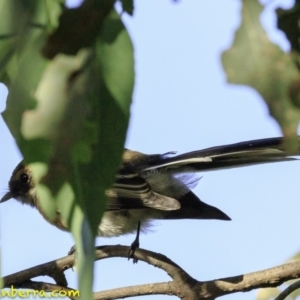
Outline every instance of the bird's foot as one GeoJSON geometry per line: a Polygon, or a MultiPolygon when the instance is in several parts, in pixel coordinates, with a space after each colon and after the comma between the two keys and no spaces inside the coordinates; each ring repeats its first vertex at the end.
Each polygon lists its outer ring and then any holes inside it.
{"type": "Polygon", "coordinates": [[[138,260],[134,255],[136,249],[139,248],[139,239],[138,241],[137,237],[131,245],[131,247],[128,253],[128,260],[130,260],[132,258],[134,264],[135,264],[139,261],[138,260]]]}
{"type": "Polygon", "coordinates": [[[131,243],[131,247],[128,253],[128,261],[131,257],[133,259],[133,263],[135,264],[139,261],[138,260],[134,255],[135,250],[138,248],[139,248],[139,241],[140,227],[141,223],[139,220],[137,227],[137,232],[136,237],[132,244],[131,243]]]}

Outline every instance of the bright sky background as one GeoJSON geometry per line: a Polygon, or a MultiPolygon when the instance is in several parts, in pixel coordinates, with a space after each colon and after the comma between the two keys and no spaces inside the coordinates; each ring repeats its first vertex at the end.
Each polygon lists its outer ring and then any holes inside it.
{"type": "MultiPolygon", "coordinates": [[[[207,147],[261,138],[280,136],[280,129],[269,116],[267,108],[258,94],[250,88],[227,84],[220,60],[220,53],[231,45],[234,31],[240,22],[240,0],[182,0],[175,3],[169,0],[136,0],[134,18],[123,15],[135,47],[136,69],[136,83],[132,108],[132,115],[126,147],[147,153],[164,153],[170,151],[186,152],[207,147]]],[[[196,279],[203,281],[253,272],[281,264],[300,249],[299,232],[300,224],[299,215],[300,207],[298,181],[300,162],[290,162],[205,173],[194,191],[202,200],[223,210],[232,218],[232,222],[212,221],[158,221],[151,234],[141,235],[141,247],[164,254],[178,264],[196,279]]],[[[2,275],[6,275],[64,256],[73,244],[72,235],[60,231],[45,222],[35,210],[13,201],[9,201],[0,206],[1,222],[2,275]]],[[[96,263],[95,291],[137,284],[170,281],[169,277],[163,271],[141,262],[135,265],[122,258],[106,260],[96,263]]],[[[7,183],[12,171],[21,158],[14,141],[4,123],[0,117],[0,129],[2,142],[0,146],[0,188],[1,196],[7,189],[7,183]]],[[[287,51],[288,45],[283,34],[276,30],[274,9],[280,2],[290,6],[293,0],[265,1],[269,4],[262,18],[270,37],[287,51]]],[[[119,244],[130,245],[135,237],[130,235],[120,238],[108,239],[98,238],[97,244],[119,244]]],[[[254,299],[256,291],[250,293],[229,295],[222,298],[230,300],[239,299],[247,300],[254,299]]],[[[0,111],[4,110],[6,98],[5,88],[0,87],[0,111]]],[[[76,277],[74,272],[68,270],[67,274],[70,286],[76,287],[76,277]]],[[[166,296],[148,296],[147,299],[167,299],[166,296]]],[[[49,277],[38,280],[50,281],[49,277]]]]}

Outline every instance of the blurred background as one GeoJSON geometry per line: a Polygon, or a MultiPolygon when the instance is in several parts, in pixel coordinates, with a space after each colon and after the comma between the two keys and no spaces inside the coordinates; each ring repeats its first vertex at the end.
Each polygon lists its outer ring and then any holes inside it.
{"type": "MultiPolygon", "coordinates": [[[[240,21],[241,2],[237,0],[192,0],[188,1],[152,0],[135,1],[134,16],[122,15],[134,44],[136,64],[136,82],[126,147],[146,153],[164,153],[170,151],[181,153],[208,147],[255,139],[280,136],[281,132],[277,124],[269,115],[267,107],[257,92],[248,87],[228,85],[220,60],[221,52],[229,48],[240,21]]],[[[204,201],[221,209],[232,218],[232,222],[212,221],[195,221],[189,220],[156,222],[149,234],[140,236],[141,247],[167,256],[198,280],[204,281],[252,272],[272,267],[283,263],[300,249],[299,189],[297,180],[300,169],[300,162],[288,162],[204,173],[194,192],[204,201]]],[[[7,275],[66,255],[73,243],[71,234],[62,232],[48,224],[35,210],[21,205],[15,201],[8,201],[0,206],[1,224],[1,253],[2,275],[7,275]]],[[[94,291],[125,286],[166,281],[171,279],[162,271],[140,261],[136,266],[124,259],[113,258],[96,263],[94,291]]],[[[0,129],[2,141],[0,145],[0,190],[2,196],[7,190],[7,183],[14,168],[22,157],[2,118],[0,118],[0,129]]],[[[270,39],[285,51],[289,51],[289,45],[283,34],[276,29],[275,7],[287,8],[293,5],[293,0],[261,1],[266,6],[261,19],[270,39]]],[[[134,234],[119,238],[97,238],[97,245],[116,244],[131,245],[134,234]]],[[[221,298],[230,300],[241,299],[246,300],[255,299],[257,291],[230,295],[221,298]]],[[[0,110],[4,111],[7,93],[4,86],[0,84],[0,110]]],[[[70,286],[76,287],[76,273],[69,270],[67,274],[70,286]]],[[[162,299],[168,296],[148,296],[147,299],[162,299]]],[[[77,6],[79,1],[69,0],[68,5],[77,6]]],[[[51,279],[39,278],[46,281],[51,279]]]]}

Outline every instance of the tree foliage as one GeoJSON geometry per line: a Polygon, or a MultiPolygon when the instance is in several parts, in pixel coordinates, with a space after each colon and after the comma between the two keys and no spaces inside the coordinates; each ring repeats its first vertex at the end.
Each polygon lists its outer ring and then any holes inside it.
{"type": "MultiPolygon", "coordinates": [[[[106,203],[105,192],[113,182],[115,173],[120,164],[129,118],[129,113],[134,83],[134,54],[131,40],[119,14],[114,8],[116,0],[86,0],[77,8],[67,8],[63,0],[42,1],[38,0],[1,0],[0,5],[0,81],[6,85],[9,91],[6,109],[3,116],[27,163],[31,164],[36,182],[39,182],[37,192],[45,212],[52,216],[58,207],[73,233],[78,251],[79,288],[85,299],[92,298],[92,290],[94,254],[94,240],[106,203]]],[[[276,119],[282,130],[288,150],[293,151],[297,145],[297,129],[300,117],[299,94],[300,90],[299,61],[299,0],[291,10],[277,10],[278,28],[285,33],[291,45],[291,52],[285,53],[269,40],[259,20],[262,8],[257,0],[244,0],[241,14],[242,20],[231,47],[222,54],[222,61],[229,83],[247,85],[257,90],[268,106],[271,115],[276,119]]],[[[122,0],[120,3],[124,13],[132,15],[134,11],[134,0],[122,0]]],[[[210,294],[209,297],[216,297],[220,294],[210,294]]]]}
{"type": "Polygon", "coordinates": [[[106,200],[104,192],[112,184],[115,173],[119,165],[129,118],[129,110],[134,83],[133,50],[129,36],[119,16],[114,9],[114,1],[85,1],[79,8],[67,9],[62,0],[46,1],[33,0],[27,1],[5,0],[1,2],[0,17],[2,21],[0,40],[0,52],[1,80],[8,87],[9,93],[6,109],[3,116],[27,163],[31,163],[36,181],[41,180],[37,192],[45,211],[50,214],[59,208],[73,233],[78,251],[79,274],[83,274],[80,278],[80,288],[86,291],[91,291],[94,253],[93,247],[98,225],[105,207],[106,200]]]}

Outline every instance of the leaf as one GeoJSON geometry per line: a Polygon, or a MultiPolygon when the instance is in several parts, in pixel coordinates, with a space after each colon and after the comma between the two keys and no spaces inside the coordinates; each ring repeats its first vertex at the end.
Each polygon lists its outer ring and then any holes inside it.
{"type": "Polygon", "coordinates": [[[60,133],[59,127],[60,129],[61,122],[69,105],[70,105],[68,95],[68,82],[71,75],[79,70],[85,62],[89,54],[87,50],[80,52],[77,56],[71,57],[64,55],[59,55],[48,65],[36,90],[35,97],[38,100],[36,109],[32,110],[27,110],[23,115],[21,130],[23,137],[29,140],[35,138],[46,138],[54,141],[60,133]]]}
{"type": "Polygon", "coordinates": [[[282,9],[277,9],[276,11],[278,19],[278,23],[277,24],[278,28],[282,30],[285,34],[288,40],[290,41],[292,49],[298,52],[300,52],[300,45],[299,40],[300,30],[299,26],[300,16],[300,2],[296,1],[294,5],[295,6],[290,9],[286,10],[282,9]]]}
{"type": "Polygon", "coordinates": [[[41,183],[51,188],[51,194],[60,211],[64,211],[65,221],[75,237],[76,245],[81,253],[78,259],[78,266],[80,281],[80,291],[84,288],[91,289],[91,282],[86,279],[92,274],[93,266],[93,243],[101,218],[106,206],[106,199],[105,192],[113,182],[116,171],[119,167],[129,118],[129,111],[134,83],[133,50],[130,39],[118,15],[114,12],[107,20],[108,25],[104,27],[103,35],[99,36],[95,53],[91,50],[83,50],[73,57],[68,57],[61,54],[55,57],[46,70],[36,92],[37,104],[36,109],[27,111],[23,114],[22,129],[23,136],[31,141],[44,138],[51,141],[52,149],[48,172],[41,183]],[[59,196],[67,184],[76,197],[72,198],[59,196]],[[113,22],[115,26],[108,26],[113,22]]]}
{"type": "MultiPolygon", "coordinates": [[[[89,27],[85,27],[85,19],[79,19],[77,24],[59,24],[59,28],[54,33],[60,42],[52,48],[51,39],[44,49],[49,50],[55,58],[50,62],[41,56],[40,50],[46,38],[47,33],[57,25],[55,15],[59,11],[58,6],[52,7],[45,13],[44,1],[31,1],[26,11],[23,1],[14,0],[6,3],[13,22],[4,33],[16,34],[18,43],[14,44],[13,53],[3,62],[3,76],[8,84],[9,92],[6,110],[3,115],[27,162],[33,163],[39,161],[33,171],[37,186],[38,197],[44,212],[53,217],[58,209],[62,215],[65,223],[72,232],[76,242],[79,277],[79,288],[82,296],[86,299],[92,299],[92,292],[94,256],[94,239],[103,213],[106,207],[106,197],[105,192],[113,183],[115,174],[120,165],[129,117],[129,112],[134,84],[133,47],[125,27],[116,13],[108,14],[110,10],[106,10],[101,20],[92,19],[89,27]],[[65,49],[77,55],[71,56],[57,54],[65,49]],[[41,177],[38,170],[41,166],[47,168],[47,173],[41,177]],[[72,26],[72,40],[68,35],[72,26]],[[20,8],[24,9],[24,17],[20,12],[20,8]],[[78,50],[91,45],[89,49],[78,50]],[[99,23],[102,29],[99,35],[99,23]]],[[[97,2],[97,13],[111,1],[105,2],[97,2]]],[[[88,9],[92,2],[86,1],[88,9]]],[[[56,4],[61,4],[61,0],[56,0],[56,4]]],[[[0,16],[5,17],[0,10],[0,16]]]]}
{"type": "Polygon", "coordinates": [[[114,10],[104,23],[100,37],[97,44],[97,55],[103,75],[105,83],[111,94],[117,101],[124,113],[128,114],[128,108],[131,102],[131,98],[133,90],[134,79],[133,58],[133,47],[129,36],[117,13],[114,10]]]}
{"type": "Polygon", "coordinates": [[[286,261],[291,262],[295,261],[300,260],[300,252],[298,252],[286,261]]]}
{"type": "Polygon", "coordinates": [[[256,300],[272,300],[278,296],[280,292],[281,292],[279,288],[262,288],[264,289],[259,289],[257,293],[256,300]]]}
{"type": "MultiPolygon", "coordinates": [[[[0,52],[3,56],[0,72],[0,79],[7,85],[9,92],[6,111],[2,114],[11,132],[21,147],[23,142],[20,132],[21,118],[24,111],[35,106],[35,100],[33,97],[33,93],[40,79],[41,74],[46,66],[47,62],[39,53],[45,38],[46,30],[51,22],[48,19],[49,15],[46,11],[45,1],[33,0],[27,2],[16,0],[2,0],[0,3],[0,33],[3,38],[0,41],[0,52]]],[[[62,0],[54,0],[50,2],[47,0],[47,9],[52,10],[52,19],[56,16],[56,20],[61,10],[62,0]]]]}
{"type": "Polygon", "coordinates": [[[65,9],[61,15],[59,21],[59,26],[48,38],[46,43],[42,50],[45,57],[51,59],[59,53],[62,53],[70,55],[74,55],[82,48],[91,46],[95,41],[100,32],[103,22],[108,14],[110,13],[113,8],[115,1],[113,0],[106,0],[104,1],[84,1],[80,7],[69,9],[65,9]]]}
{"type": "Polygon", "coordinates": [[[38,199],[40,199],[39,203],[41,206],[43,211],[47,212],[47,214],[53,221],[56,215],[56,208],[55,203],[56,202],[52,201],[52,196],[51,192],[48,187],[38,184],[42,178],[46,175],[48,170],[48,166],[44,163],[33,163],[28,165],[33,175],[34,181],[36,184],[36,192],[38,199]]]}
{"type": "MultiPolygon", "coordinates": [[[[291,55],[285,53],[277,46],[270,42],[261,24],[259,19],[262,8],[258,1],[250,0],[243,0],[242,22],[235,34],[235,38],[231,48],[222,53],[222,62],[227,75],[227,81],[231,83],[247,85],[252,87],[259,92],[265,101],[269,108],[270,113],[278,122],[283,132],[288,150],[293,151],[298,146],[297,135],[297,128],[300,117],[300,109],[296,106],[291,98],[292,90],[292,86],[299,82],[299,74],[291,55]]],[[[297,99],[297,94],[293,96],[297,99]]]]}
{"type": "Polygon", "coordinates": [[[133,0],[121,0],[122,7],[123,11],[124,11],[130,15],[131,17],[133,14],[134,8],[134,4],[133,0]]]}
{"type": "Polygon", "coordinates": [[[0,55],[0,81],[6,83],[7,83],[6,80],[5,76],[6,74],[5,69],[7,65],[11,59],[14,53],[15,47],[15,40],[13,37],[9,37],[7,38],[1,38],[0,41],[0,50],[1,48],[0,55]]]}
{"type": "Polygon", "coordinates": [[[94,90],[94,94],[87,91],[86,95],[90,100],[92,113],[89,118],[89,124],[94,124],[97,129],[97,137],[98,143],[94,145],[92,157],[92,162],[88,165],[79,165],[79,173],[85,175],[79,179],[82,184],[82,190],[84,194],[84,199],[90,199],[89,203],[85,209],[91,224],[98,226],[99,218],[95,212],[101,210],[96,206],[100,204],[105,206],[106,201],[103,197],[106,189],[110,187],[114,180],[115,174],[120,165],[129,117],[130,106],[132,97],[134,80],[133,53],[133,48],[128,34],[118,15],[114,11],[105,22],[102,33],[98,39],[96,50],[95,67],[93,75],[94,87],[89,89],[90,91],[94,90]]]}
{"type": "Polygon", "coordinates": [[[23,156],[26,158],[26,163],[37,162],[35,161],[44,162],[48,162],[49,158],[53,155],[54,149],[53,145],[49,140],[42,138],[38,138],[29,140],[25,140],[21,137],[19,141],[19,145],[21,145],[22,151],[23,156]]]}
{"type": "Polygon", "coordinates": [[[8,87],[9,91],[7,102],[7,106],[3,116],[14,137],[19,141],[21,138],[20,132],[21,118],[24,111],[34,106],[35,102],[32,91],[35,89],[43,71],[47,63],[39,54],[38,50],[43,41],[43,37],[38,33],[33,33],[28,36],[28,44],[22,49],[20,54],[11,61],[7,69],[7,73],[9,78],[10,83],[8,87]]]}

